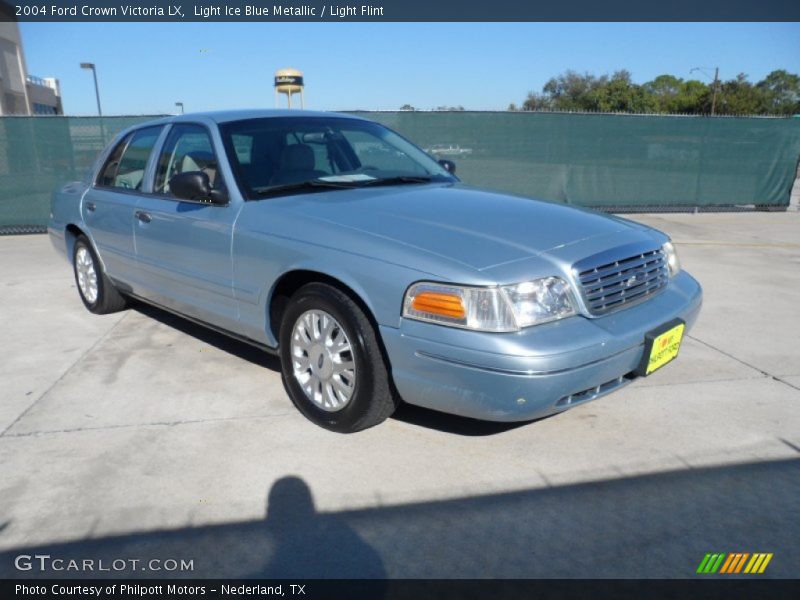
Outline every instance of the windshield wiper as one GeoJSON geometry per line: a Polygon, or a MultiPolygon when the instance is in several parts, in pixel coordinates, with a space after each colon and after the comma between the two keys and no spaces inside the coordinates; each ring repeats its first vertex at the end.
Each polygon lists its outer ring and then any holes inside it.
{"type": "Polygon", "coordinates": [[[434,180],[429,176],[394,176],[396,177],[380,178],[364,181],[360,180],[346,181],[341,180],[335,181],[327,181],[323,179],[316,179],[295,183],[274,185],[269,187],[254,190],[255,194],[260,197],[265,197],[293,191],[303,190],[326,189],[350,189],[371,186],[428,183],[434,180]]]}
{"type": "Polygon", "coordinates": [[[428,183],[434,180],[429,176],[394,176],[396,177],[381,178],[363,182],[360,182],[359,187],[386,185],[408,184],[428,183]]]}
{"type": "Polygon", "coordinates": [[[354,186],[348,183],[327,181],[316,179],[295,183],[281,184],[253,190],[256,195],[262,197],[274,195],[293,191],[319,189],[352,189],[354,186]]]}

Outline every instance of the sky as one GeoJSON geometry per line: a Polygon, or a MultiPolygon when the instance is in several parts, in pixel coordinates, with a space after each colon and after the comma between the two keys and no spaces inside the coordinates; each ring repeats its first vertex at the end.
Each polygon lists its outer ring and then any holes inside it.
{"type": "Polygon", "coordinates": [[[396,109],[407,103],[421,109],[461,105],[470,110],[505,110],[510,103],[522,104],[529,90],[540,92],[547,79],[568,69],[599,75],[626,68],[636,82],[642,83],[664,73],[706,80],[718,66],[723,80],[745,72],[754,83],[776,68],[800,74],[800,23],[291,23],[20,23],[29,74],[60,79],[65,115],[97,114],[91,72],[78,68],[81,62],[96,63],[103,114],[163,114],[176,112],[175,102],[183,102],[187,112],[233,108],[272,108],[275,104],[272,78],[276,69],[294,66],[304,72],[308,110],[396,109]],[[702,66],[705,73],[689,71],[702,66]]]}

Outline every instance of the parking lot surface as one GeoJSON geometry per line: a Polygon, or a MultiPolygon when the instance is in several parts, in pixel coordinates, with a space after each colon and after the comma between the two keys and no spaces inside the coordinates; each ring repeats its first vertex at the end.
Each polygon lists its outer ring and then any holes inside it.
{"type": "Polygon", "coordinates": [[[79,300],[70,266],[57,255],[46,236],[0,237],[0,319],[3,342],[0,375],[0,576],[354,577],[691,577],[706,552],[774,552],[765,576],[796,576],[800,569],[800,519],[796,518],[800,489],[800,213],[656,214],[629,217],[665,230],[674,239],[683,264],[704,286],[704,308],[674,364],[611,395],[548,419],[515,425],[481,423],[406,406],[389,422],[347,437],[314,427],[293,408],[282,386],[276,358],[145,305],[102,318],[88,313],[79,300]],[[145,565],[108,572],[19,571],[14,557],[38,552],[66,558],[142,559],[145,565]],[[151,559],[193,560],[193,570],[159,571],[151,559]]]}

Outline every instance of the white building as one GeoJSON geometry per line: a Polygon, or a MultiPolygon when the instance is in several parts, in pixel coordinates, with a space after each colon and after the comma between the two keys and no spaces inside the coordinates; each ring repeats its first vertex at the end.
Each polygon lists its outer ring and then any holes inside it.
{"type": "Polygon", "coordinates": [[[0,115],[59,115],[63,114],[59,83],[56,78],[40,78],[28,74],[24,57],[18,25],[14,22],[0,22],[0,115]]]}

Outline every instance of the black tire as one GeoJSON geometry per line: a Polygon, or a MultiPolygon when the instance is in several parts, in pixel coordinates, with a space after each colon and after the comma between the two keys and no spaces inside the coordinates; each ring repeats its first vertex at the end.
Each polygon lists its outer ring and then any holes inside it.
{"type": "Polygon", "coordinates": [[[353,433],[379,424],[393,414],[398,403],[390,382],[389,370],[385,360],[374,328],[360,307],[348,296],[337,288],[321,283],[312,283],[304,286],[294,294],[287,306],[282,318],[279,336],[282,373],[284,384],[294,404],[302,414],[314,423],[329,430],[341,433],[353,433]],[[311,310],[324,311],[334,318],[341,327],[350,343],[352,359],[355,364],[355,383],[349,400],[339,410],[324,410],[316,405],[306,394],[295,376],[292,355],[292,336],[295,325],[306,312],[311,310]]]}
{"type": "Polygon", "coordinates": [[[89,311],[95,314],[107,314],[120,311],[126,308],[127,304],[126,300],[115,287],[106,275],[94,249],[89,241],[85,236],[81,235],[76,240],[73,250],[73,268],[76,286],[82,302],[89,311]],[[78,256],[82,249],[86,249],[91,257],[97,284],[97,293],[96,298],[92,300],[86,297],[79,281],[78,256]]]}

